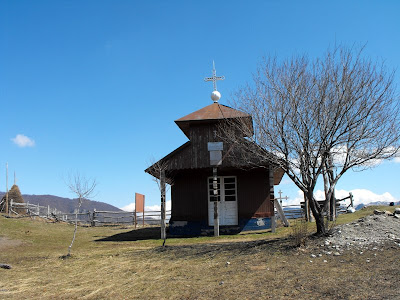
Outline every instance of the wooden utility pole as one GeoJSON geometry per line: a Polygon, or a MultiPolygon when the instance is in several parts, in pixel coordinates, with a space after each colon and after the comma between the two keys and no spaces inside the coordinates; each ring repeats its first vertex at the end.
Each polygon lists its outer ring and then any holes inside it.
{"type": "Polygon", "coordinates": [[[166,185],[165,174],[165,170],[163,170],[162,169],[160,178],[161,190],[161,239],[163,239],[165,244],[166,236],[166,227],[165,223],[166,213],[165,214],[166,206],[166,185]]]}

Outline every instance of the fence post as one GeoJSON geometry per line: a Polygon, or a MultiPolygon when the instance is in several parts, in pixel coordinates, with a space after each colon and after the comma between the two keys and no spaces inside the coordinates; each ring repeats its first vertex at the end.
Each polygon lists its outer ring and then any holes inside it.
{"type": "Polygon", "coordinates": [[[40,207],[38,202],[37,207],[37,215],[40,216],[40,207]]]}
{"type": "Polygon", "coordinates": [[[47,212],[47,216],[49,219],[50,215],[50,207],[48,204],[47,212]]]}
{"type": "Polygon", "coordinates": [[[10,205],[8,209],[8,214],[10,217],[10,212],[12,211],[13,205],[13,199],[10,199],[10,205]]]}
{"type": "Polygon", "coordinates": [[[350,199],[351,203],[351,207],[354,207],[353,198],[353,196],[351,192],[349,192],[350,199]]]}
{"type": "Polygon", "coordinates": [[[96,215],[95,217],[96,211],[96,209],[94,209],[92,214],[91,225],[93,227],[95,227],[95,219],[96,215]]]}

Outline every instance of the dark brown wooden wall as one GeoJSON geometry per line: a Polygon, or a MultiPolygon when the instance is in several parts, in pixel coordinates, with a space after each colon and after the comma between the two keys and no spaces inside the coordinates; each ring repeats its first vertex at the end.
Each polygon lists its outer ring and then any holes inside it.
{"type": "Polygon", "coordinates": [[[175,177],[174,182],[171,188],[172,208],[171,215],[171,219],[175,221],[186,220],[196,221],[207,220],[208,210],[208,202],[207,172],[196,170],[189,171],[182,171],[175,177]]]}
{"type": "Polygon", "coordinates": [[[238,204],[239,218],[265,217],[269,217],[273,215],[273,206],[269,198],[269,188],[270,190],[269,181],[268,170],[262,170],[240,171],[237,175],[237,182],[238,204]]]}
{"type": "MultiPolygon", "coordinates": [[[[191,169],[208,168],[210,167],[210,163],[208,147],[208,142],[217,142],[221,140],[214,136],[218,128],[218,124],[215,122],[211,122],[206,124],[191,124],[190,129],[190,143],[186,146],[185,146],[171,157],[168,158],[168,169],[170,170],[191,169]]],[[[223,156],[225,156],[222,166],[229,167],[236,165],[239,162],[233,162],[230,157],[225,155],[231,146],[224,142],[223,156]]]]}
{"type": "MultiPolygon", "coordinates": [[[[207,178],[212,176],[212,168],[201,170],[191,170],[181,171],[175,176],[174,184],[171,188],[172,206],[172,211],[171,216],[173,221],[183,220],[202,221],[206,221],[208,217],[208,195],[207,178]]],[[[244,171],[245,170],[225,169],[219,168],[218,173],[219,176],[237,176],[238,215],[239,219],[243,218],[262,217],[269,217],[273,215],[273,206],[269,198],[269,183],[268,170],[264,169],[244,171]]]]}

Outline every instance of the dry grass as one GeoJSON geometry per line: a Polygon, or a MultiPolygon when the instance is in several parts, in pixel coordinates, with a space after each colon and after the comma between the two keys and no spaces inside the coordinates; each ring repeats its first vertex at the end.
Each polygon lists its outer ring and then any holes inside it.
{"type": "MultiPolygon", "coordinates": [[[[72,249],[72,258],[61,260],[59,256],[66,254],[74,226],[63,224],[54,224],[26,219],[8,219],[0,216],[0,236],[24,242],[18,246],[10,246],[0,252],[0,263],[8,263],[14,267],[10,270],[0,269],[0,298],[15,299],[31,298],[40,299],[234,299],[295,299],[393,299],[399,293],[393,288],[400,277],[398,262],[400,258],[400,250],[388,246],[382,251],[365,251],[363,255],[350,251],[341,256],[310,257],[312,247],[293,248],[289,228],[278,228],[277,233],[264,232],[231,236],[178,239],[168,239],[166,248],[161,247],[162,241],[156,238],[156,229],[136,230],[107,227],[99,228],[78,228],[76,243],[72,249]],[[97,241],[104,238],[110,241],[97,241]],[[365,263],[368,257],[371,263],[365,263]]],[[[350,221],[371,213],[370,209],[341,217],[337,223],[350,221]]],[[[309,244],[319,242],[311,239],[309,244]]]]}

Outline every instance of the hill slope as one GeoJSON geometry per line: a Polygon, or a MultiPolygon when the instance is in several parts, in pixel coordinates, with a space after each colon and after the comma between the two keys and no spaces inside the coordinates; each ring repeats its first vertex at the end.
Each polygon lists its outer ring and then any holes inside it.
{"type": "MultiPolygon", "coordinates": [[[[75,208],[77,207],[77,199],[72,199],[66,198],[50,195],[29,195],[23,194],[22,196],[25,202],[28,202],[32,204],[38,204],[41,206],[50,206],[50,208],[55,208],[60,211],[67,213],[73,213],[75,208]]],[[[121,211],[119,208],[103,202],[88,200],[84,200],[81,207],[81,211],[93,211],[94,209],[98,210],[113,211],[121,211]]],[[[6,193],[0,192],[0,198],[6,193]]]]}

